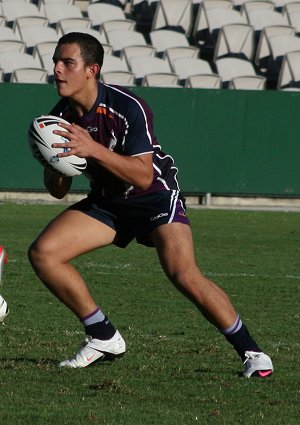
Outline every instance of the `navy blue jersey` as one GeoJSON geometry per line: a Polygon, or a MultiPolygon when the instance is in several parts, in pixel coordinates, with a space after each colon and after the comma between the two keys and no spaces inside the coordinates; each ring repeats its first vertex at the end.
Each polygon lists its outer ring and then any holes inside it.
{"type": "Polygon", "coordinates": [[[98,195],[111,198],[118,197],[132,197],[164,190],[179,190],[177,179],[177,169],[171,156],[162,152],[153,131],[153,113],[145,101],[123,87],[99,83],[98,97],[92,109],[82,117],[78,117],[71,107],[68,98],[62,98],[50,113],[56,116],[60,116],[72,123],[76,123],[88,131],[94,140],[111,150],[121,155],[137,156],[149,153],[153,153],[154,178],[150,188],[145,191],[130,185],[117,177],[93,160],[87,159],[88,166],[85,173],[90,180],[92,192],[98,195]]]}

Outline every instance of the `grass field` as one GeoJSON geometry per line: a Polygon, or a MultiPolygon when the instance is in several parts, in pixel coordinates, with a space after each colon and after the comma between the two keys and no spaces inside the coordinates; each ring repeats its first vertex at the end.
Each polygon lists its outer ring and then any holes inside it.
{"type": "Polygon", "coordinates": [[[276,424],[295,425],[300,423],[300,355],[299,327],[300,305],[299,298],[300,276],[300,213],[190,210],[198,259],[206,274],[226,289],[245,322],[264,350],[273,357],[275,374],[268,380],[246,379],[238,377],[244,366],[221,335],[200,316],[194,306],[179,294],[163,275],[154,250],[133,244],[126,250],[111,247],[90,254],[76,260],[76,264],[89,282],[91,289],[97,300],[126,339],[128,348],[127,355],[117,361],[82,370],[59,370],[57,363],[75,352],[85,336],[77,319],[44,288],[35,276],[28,262],[26,251],[32,240],[48,221],[64,207],[55,205],[21,205],[0,203],[0,242],[9,251],[10,261],[6,268],[2,293],[9,303],[11,312],[4,324],[0,326],[0,425],[87,425],[91,424],[124,425],[255,424],[276,424]]]}

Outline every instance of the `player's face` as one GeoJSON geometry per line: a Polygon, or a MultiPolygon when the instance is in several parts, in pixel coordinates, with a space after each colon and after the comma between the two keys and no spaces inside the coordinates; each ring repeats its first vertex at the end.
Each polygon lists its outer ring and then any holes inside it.
{"type": "Polygon", "coordinates": [[[89,67],[85,67],[81,54],[79,45],[75,44],[64,44],[57,47],[53,56],[55,80],[56,82],[59,95],[65,97],[78,98],[83,92],[87,84],[89,72],[89,67]]]}

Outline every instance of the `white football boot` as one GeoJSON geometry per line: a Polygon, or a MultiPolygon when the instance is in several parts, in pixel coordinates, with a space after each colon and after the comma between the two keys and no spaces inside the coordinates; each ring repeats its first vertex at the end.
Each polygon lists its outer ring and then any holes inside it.
{"type": "Polygon", "coordinates": [[[7,303],[4,298],[0,295],[0,323],[4,321],[5,317],[9,314],[9,309],[7,303]]]}
{"type": "Polygon", "coordinates": [[[273,365],[271,360],[269,356],[268,356],[262,352],[245,351],[246,360],[244,361],[245,366],[245,370],[243,374],[246,378],[254,377],[258,377],[265,378],[270,376],[273,372],[273,365]]]}
{"type": "Polygon", "coordinates": [[[107,340],[101,340],[97,339],[87,336],[82,346],[78,352],[74,357],[61,362],[60,361],[59,367],[80,368],[87,367],[100,361],[107,360],[113,360],[116,358],[120,357],[124,354],[126,349],[126,345],[124,340],[117,330],[114,335],[111,339],[107,340]]]}

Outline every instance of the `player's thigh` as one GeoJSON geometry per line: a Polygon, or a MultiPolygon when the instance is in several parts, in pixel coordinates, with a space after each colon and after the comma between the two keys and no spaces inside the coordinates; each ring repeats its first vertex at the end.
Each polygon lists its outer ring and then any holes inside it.
{"type": "Polygon", "coordinates": [[[66,210],[49,224],[37,238],[33,245],[36,249],[44,253],[58,257],[63,261],[67,261],[89,251],[111,244],[114,240],[116,233],[111,227],[80,211],[74,210],[66,210]]]}
{"type": "Polygon", "coordinates": [[[165,271],[169,277],[191,273],[201,273],[196,263],[195,256],[193,239],[190,226],[185,224],[175,222],[159,226],[152,232],[152,239],[157,250],[160,261],[165,271]]]}

